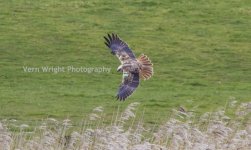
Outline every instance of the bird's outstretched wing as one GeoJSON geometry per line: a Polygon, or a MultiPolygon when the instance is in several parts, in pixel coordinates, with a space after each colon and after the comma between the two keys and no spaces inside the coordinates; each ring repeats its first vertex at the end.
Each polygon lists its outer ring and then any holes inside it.
{"type": "Polygon", "coordinates": [[[111,49],[111,53],[117,56],[118,57],[119,57],[123,54],[127,54],[131,59],[135,59],[135,56],[131,49],[130,49],[126,43],[119,38],[117,34],[112,33],[111,36],[109,33],[106,38],[104,35],[105,41],[106,39],[105,43],[107,47],[111,49]]]}
{"type": "Polygon", "coordinates": [[[123,76],[123,80],[119,88],[117,95],[117,99],[119,100],[123,100],[123,101],[134,92],[137,87],[138,87],[139,83],[139,73],[129,72],[128,74],[127,72],[125,73],[124,71],[123,76]]]}

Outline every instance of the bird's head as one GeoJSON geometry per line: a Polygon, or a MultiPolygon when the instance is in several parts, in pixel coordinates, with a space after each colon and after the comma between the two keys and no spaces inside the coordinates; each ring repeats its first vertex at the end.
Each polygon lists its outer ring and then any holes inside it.
{"type": "Polygon", "coordinates": [[[123,61],[129,59],[129,56],[126,54],[121,54],[119,57],[120,60],[123,61]]]}

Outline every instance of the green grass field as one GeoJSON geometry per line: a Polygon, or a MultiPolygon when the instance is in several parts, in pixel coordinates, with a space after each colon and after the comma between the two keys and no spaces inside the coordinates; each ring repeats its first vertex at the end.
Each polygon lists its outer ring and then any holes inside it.
{"type": "Polygon", "coordinates": [[[133,102],[140,102],[147,123],[154,123],[162,120],[167,117],[171,110],[183,106],[189,110],[194,110],[199,113],[216,110],[225,106],[229,99],[235,99],[239,102],[251,101],[251,2],[247,0],[214,0],[208,1],[204,0],[158,1],[151,0],[145,1],[106,1],[96,0],[92,1],[72,0],[1,0],[0,6],[0,119],[15,119],[25,121],[38,120],[49,117],[60,119],[68,117],[77,120],[90,113],[92,109],[98,106],[105,107],[110,117],[119,105],[122,108],[133,102]],[[121,81],[121,74],[116,72],[119,62],[116,57],[111,55],[104,44],[103,35],[112,32],[116,33],[132,47],[136,55],[143,53],[149,56],[154,64],[154,76],[150,80],[141,82],[140,86],[132,96],[124,102],[116,101],[114,96],[121,81]],[[106,67],[111,68],[111,73],[76,73],[62,72],[57,74],[38,72],[30,73],[24,72],[23,66],[34,67],[50,66],[99,67],[106,67]]]}

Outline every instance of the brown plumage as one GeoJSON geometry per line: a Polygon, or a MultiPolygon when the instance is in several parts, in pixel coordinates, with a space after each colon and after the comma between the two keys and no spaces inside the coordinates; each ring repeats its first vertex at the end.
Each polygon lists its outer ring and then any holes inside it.
{"type": "Polygon", "coordinates": [[[110,48],[112,54],[117,56],[117,57],[121,63],[117,70],[118,71],[122,72],[122,82],[119,87],[117,95],[117,99],[125,101],[124,100],[127,98],[135,91],[139,84],[140,79],[146,80],[150,78],[153,74],[153,66],[150,60],[147,56],[143,54],[136,58],[134,54],[127,44],[121,39],[120,39],[118,35],[112,33],[104,37],[105,39],[105,45],[109,48],[110,48]]]}
{"type": "Polygon", "coordinates": [[[151,77],[152,77],[153,73],[153,63],[152,65],[151,61],[146,55],[142,54],[137,58],[138,63],[139,61],[140,67],[139,71],[140,79],[147,80],[151,77]]]}

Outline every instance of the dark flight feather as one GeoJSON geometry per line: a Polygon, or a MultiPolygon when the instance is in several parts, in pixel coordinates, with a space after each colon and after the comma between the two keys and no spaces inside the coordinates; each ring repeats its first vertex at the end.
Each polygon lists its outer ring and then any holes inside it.
{"type": "Polygon", "coordinates": [[[138,87],[139,83],[139,73],[130,73],[130,75],[129,76],[124,78],[123,81],[120,86],[118,91],[117,98],[119,100],[123,100],[123,101],[134,92],[137,87],[138,87]]]}
{"type": "Polygon", "coordinates": [[[119,38],[117,34],[112,33],[111,36],[109,33],[106,38],[104,35],[105,42],[106,40],[105,45],[112,50],[112,54],[118,54],[118,55],[123,52],[125,52],[130,58],[134,59],[135,57],[134,53],[132,51],[126,43],[119,38]]]}

